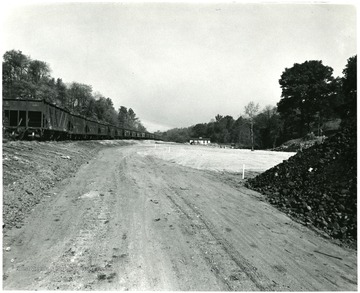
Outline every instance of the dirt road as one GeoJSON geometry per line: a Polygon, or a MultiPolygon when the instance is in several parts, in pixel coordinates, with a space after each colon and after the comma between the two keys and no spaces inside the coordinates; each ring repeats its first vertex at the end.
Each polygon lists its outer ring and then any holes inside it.
{"type": "Polygon", "coordinates": [[[262,200],[260,195],[245,188],[235,189],[221,181],[215,172],[193,169],[154,157],[143,151],[154,146],[143,144],[102,150],[93,160],[81,167],[74,177],[65,180],[49,191],[56,194],[39,203],[20,229],[10,229],[4,236],[3,289],[90,290],[204,290],[209,291],[244,290],[308,291],[319,290],[357,290],[357,274],[356,251],[339,247],[290,219],[262,200]]]}

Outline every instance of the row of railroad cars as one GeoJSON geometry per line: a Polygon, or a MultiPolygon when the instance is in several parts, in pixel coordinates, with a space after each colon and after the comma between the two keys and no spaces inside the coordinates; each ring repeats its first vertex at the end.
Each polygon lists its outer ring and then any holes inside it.
{"type": "Polygon", "coordinates": [[[45,139],[119,139],[160,139],[157,136],[151,133],[132,130],[122,128],[109,124],[93,120],[79,115],[73,114],[66,110],[44,100],[16,99],[3,99],[3,129],[7,135],[21,139],[29,137],[45,139]]]}

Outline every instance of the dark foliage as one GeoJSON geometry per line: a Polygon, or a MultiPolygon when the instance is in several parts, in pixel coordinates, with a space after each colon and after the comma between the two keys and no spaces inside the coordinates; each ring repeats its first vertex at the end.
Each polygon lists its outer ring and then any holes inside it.
{"type": "Polygon", "coordinates": [[[3,70],[2,80],[3,90],[3,98],[7,98],[16,99],[20,98],[33,99],[44,99],[49,102],[55,104],[72,112],[86,117],[135,130],[146,131],[145,127],[141,123],[141,122],[132,109],[126,110],[126,124],[122,123],[118,116],[122,114],[115,110],[111,99],[105,97],[98,93],[94,94],[90,85],[83,84],[76,82],[66,84],[59,78],[55,80],[50,74],[50,68],[48,64],[42,61],[37,60],[33,60],[28,56],[24,55],[21,51],[12,50],[5,53],[3,57],[4,60],[2,64],[3,70]]]}
{"type": "MultiPolygon", "coordinates": [[[[237,148],[252,148],[251,133],[251,119],[240,116],[236,121],[231,115],[224,116],[217,114],[215,119],[208,123],[200,123],[187,128],[177,128],[161,133],[164,140],[179,142],[187,142],[191,138],[205,137],[210,139],[212,143],[227,144],[231,144],[237,148]]],[[[281,123],[275,107],[268,106],[256,116],[254,116],[254,144],[255,148],[272,148],[282,142],[279,138],[281,131],[281,123]]]]}
{"type": "Polygon", "coordinates": [[[285,69],[279,81],[282,91],[281,99],[278,104],[278,110],[284,123],[285,132],[291,137],[295,134],[299,137],[303,136],[310,132],[313,124],[316,123],[321,126],[323,119],[329,115],[332,111],[328,111],[333,108],[333,101],[336,97],[337,81],[332,77],[333,68],[323,65],[321,61],[312,60],[299,64],[295,63],[293,67],[285,69]]]}
{"type": "Polygon", "coordinates": [[[323,230],[332,237],[352,241],[357,239],[357,140],[356,107],[357,88],[356,81],[356,55],[348,60],[339,94],[342,96],[343,102],[337,107],[337,111],[341,114],[342,122],[340,131],[335,135],[327,139],[321,144],[316,145],[296,154],[288,160],[247,181],[247,186],[266,195],[269,202],[294,217],[323,230]]]}
{"type": "MultiPolygon", "coordinates": [[[[321,137],[334,135],[339,129],[339,121],[342,120],[342,125],[351,124],[356,124],[356,55],[348,59],[343,78],[335,78],[331,75],[333,71],[331,67],[323,65],[321,61],[307,61],[301,64],[296,64],[291,68],[286,68],[279,81],[282,91],[282,97],[277,107],[267,106],[257,115],[256,111],[250,115],[246,109],[246,117],[241,116],[236,120],[229,116],[217,115],[210,123],[202,123],[186,128],[172,129],[163,133],[159,133],[164,139],[179,142],[185,142],[192,138],[205,137],[210,138],[212,143],[229,144],[239,148],[249,148],[253,145],[255,149],[274,149],[283,143],[292,139],[303,138],[309,135],[321,137]]],[[[247,107],[251,106],[256,107],[254,103],[250,102],[247,107]]]]}

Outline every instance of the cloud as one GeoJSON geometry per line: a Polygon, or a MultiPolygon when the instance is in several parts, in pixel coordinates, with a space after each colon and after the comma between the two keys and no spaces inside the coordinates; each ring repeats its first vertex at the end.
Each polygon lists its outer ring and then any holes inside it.
{"type": "Polygon", "coordinates": [[[93,89],[112,99],[116,108],[122,105],[133,109],[141,120],[160,127],[184,127],[203,122],[207,122],[217,114],[237,116],[243,113],[245,105],[252,100],[264,107],[269,104],[274,105],[280,100],[281,92],[278,81],[285,68],[309,60],[323,60],[324,64],[333,67],[335,75],[340,75],[349,57],[356,54],[356,7],[349,5],[242,4],[222,3],[193,4],[189,3],[124,3],[72,3],[61,4],[17,6],[6,13],[4,20],[4,50],[17,49],[32,57],[49,63],[53,71],[53,76],[62,78],[66,82],[75,81],[91,85],[93,89]]]}

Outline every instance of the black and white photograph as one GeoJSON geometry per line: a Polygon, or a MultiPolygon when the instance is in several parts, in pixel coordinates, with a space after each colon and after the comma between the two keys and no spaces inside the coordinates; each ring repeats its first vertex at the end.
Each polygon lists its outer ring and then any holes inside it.
{"type": "Polygon", "coordinates": [[[359,7],[355,1],[143,1],[7,1],[0,4],[2,73],[2,291],[236,291],[357,291],[357,16],[359,7]]]}

